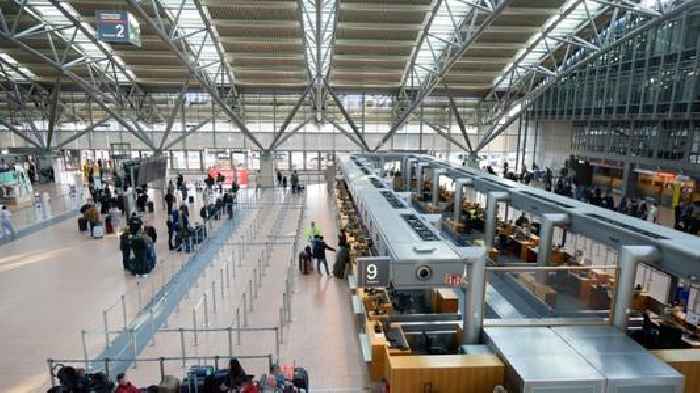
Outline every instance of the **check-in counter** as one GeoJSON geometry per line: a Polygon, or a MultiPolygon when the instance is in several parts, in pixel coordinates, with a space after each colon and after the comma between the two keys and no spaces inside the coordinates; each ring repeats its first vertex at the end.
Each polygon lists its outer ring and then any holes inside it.
{"type": "Polygon", "coordinates": [[[684,393],[700,393],[700,349],[678,349],[674,350],[657,350],[651,352],[658,358],[664,361],[685,377],[685,386],[684,393]]]}
{"type": "Polygon", "coordinates": [[[503,362],[494,354],[423,356],[390,356],[387,350],[384,377],[389,384],[393,393],[420,393],[429,392],[452,393],[481,393],[492,392],[496,385],[503,385],[505,369],[503,362]]]}

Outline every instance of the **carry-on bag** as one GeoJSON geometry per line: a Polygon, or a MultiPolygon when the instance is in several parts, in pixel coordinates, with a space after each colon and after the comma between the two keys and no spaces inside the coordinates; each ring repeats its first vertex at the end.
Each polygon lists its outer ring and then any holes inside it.
{"type": "Polygon", "coordinates": [[[88,230],[88,226],[87,221],[84,217],[79,217],[78,220],[78,226],[79,232],[85,232],[88,230]]]}

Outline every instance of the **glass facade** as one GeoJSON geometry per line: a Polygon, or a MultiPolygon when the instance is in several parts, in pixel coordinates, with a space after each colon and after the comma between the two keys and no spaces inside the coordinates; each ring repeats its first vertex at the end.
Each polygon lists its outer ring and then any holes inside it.
{"type": "MultiPolygon", "coordinates": [[[[666,116],[673,113],[686,114],[700,112],[700,85],[698,78],[698,55],[700,48],[700,13],[688,13],[626,41],[611,49],[595,60],[569,74],[538,98],[533,105],[533,115],[545,119],[578,119],[645,116],[666,116]]],[[[620,34],[630,28],[629,24],[635,25],[640,22],[630,16],[619,19],[601,34],[603,40],[610,34],[620,34]]],[[[585,55],[585,50],[571,57],[571,61],[585,55]]]]}

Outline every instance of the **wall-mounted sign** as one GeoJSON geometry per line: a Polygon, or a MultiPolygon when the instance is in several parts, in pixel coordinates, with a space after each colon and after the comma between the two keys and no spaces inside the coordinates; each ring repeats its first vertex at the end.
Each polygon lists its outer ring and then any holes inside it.
{"type": "Polygon", "coordinates": [[[98,29],[98,38],[102,41],[110,43],[123,44],[128,44],[141,47],[140,28],[138,20],[129,13],[125,11],[97,11],[96,16],[98,29]]]}
{"type": "Polygon", "coordinates": [[[358,283],[358,287],[363,288],[385,288],[390,286],[391,259],[387,257],[362,257],[357,259],[358,283]]]}

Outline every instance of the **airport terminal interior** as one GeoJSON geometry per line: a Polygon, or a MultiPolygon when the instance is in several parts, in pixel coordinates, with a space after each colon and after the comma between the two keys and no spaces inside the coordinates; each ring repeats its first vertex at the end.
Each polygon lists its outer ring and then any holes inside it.
{"type": "Polygon", "coordinates": [[[0,0],[0,393],[296,393],[700,393],[700,188],[700,0],[0,0]]]}

